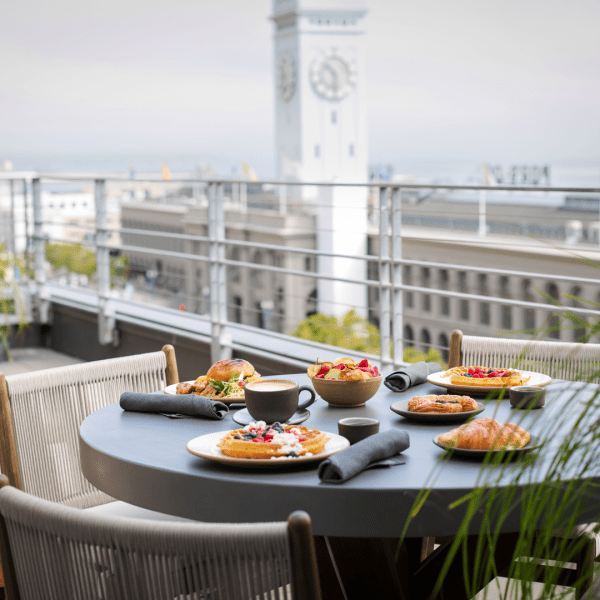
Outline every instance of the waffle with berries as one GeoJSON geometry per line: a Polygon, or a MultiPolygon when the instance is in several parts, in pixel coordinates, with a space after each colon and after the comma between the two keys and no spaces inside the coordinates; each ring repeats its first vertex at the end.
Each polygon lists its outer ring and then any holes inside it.
{"type": "Polygon", "coordinates": [[[408,402],[408,410],[412,412],[431,413],[436,413],[440,414],[465,412],[477,410],[478,406],[476,401],[468,396],[450,395],[428,395],[424,396],[415,397],[408,402]]]}
{"type": "Polygon", "coordinates": [[[295,425],[281,425],[277,422],[269,426],[260,421],[255,423],[251,423],[242,429],[233,430],[224,436],[217,444],[223,454],[236,458],[259,459],[268,459],[282,457],[295,458],[301,456],[309,456],[322,452],[328,439],[324,433],[317,430],[295,425]]]}
{"type": "Polygon", "coordinates": [[[497,368],[491,368],[478,366],[474,367],[453,367],[445,373],[444,377],[450,377],[450,382],[455,385],[493,387],[507,387],[523,385],[530,379],[516,370],[497,368]]]}

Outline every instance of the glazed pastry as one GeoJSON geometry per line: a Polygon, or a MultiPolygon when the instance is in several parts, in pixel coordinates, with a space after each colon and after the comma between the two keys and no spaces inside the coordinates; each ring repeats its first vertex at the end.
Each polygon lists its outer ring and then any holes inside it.
{"type": "Polygon", "coordinates": [[[509,423],[503,424],[489,418],[481,418],[472,421],[438,437],[438,441],[442,444],[452,447],[483,450],[516,449],[524,446],[530,441],[530,434],[516,424],[509,423]]]}
{"type": "Polygon", "coordinates": [[[477,410],[478,406],[476,401],[468,396],[448,395],[426,395],[411,399],[408,404],[408,410],[413,412],[434,413],[456,413],[477,410]]]}
{"type": "Polygon", "coordinates": [[[222,438],[217,445],[225,455],[237,458],[258,459],[268,459],[282,457],[294,458],[301,456],[313,455],[323,451],[328,438],[323,433],[316,429],[310,430],[306,427],[290,425],[283,426],[278,423],[267,425],[261,421],[250,424],[243,428],[231,431],[222,438]]]}
{"type": "Polygon", "coordinates": [[[508,369],[476,366],[474,367],[455,367],[447,371],[443,377],[450,377],[450,382],[455,385],[493,387],[508,387],[525,384],[529,379],[529,377],[524,377],[519,371],[508,369]]]}

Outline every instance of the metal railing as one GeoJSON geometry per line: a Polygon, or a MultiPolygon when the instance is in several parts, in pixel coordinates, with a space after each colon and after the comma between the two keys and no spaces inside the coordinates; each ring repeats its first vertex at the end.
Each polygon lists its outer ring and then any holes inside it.
{"type": "MultiPolygon", "coordinates": [[[[47,321],[51,301],[98,312],[98,340],[103,344],[117,343],[118,320],[129,320],[167,332],[181,334],[210,343],[212,361],[229,356],[233,350],[247,350],[301,366],[313,360],[318,349],[333,350],[315,342],[288,335],[314,308],[355,309],[365,320],[354,333],[358,341],[369,335],[363,326],[367,318],[379,326],[379,352],[359,350],[353,354],[372,357],[384,370],[403,364],[403,349],[408,344],[445,348],[443,344],[406,338],[406,325],[419,321],[435,323],[441,339],[459,325],[466,330],[475,323],[461,322],[452,315],[442,315],[404,306],[405,294],[432,297],[537,311],[551,319],[567,314],[595,320],[600,316],[599,277],[539,271],[534,254],[529,269],[503,268],[493,265],[444,263],[442,253],[430,261],[406,254],[405,241],[418,235],[410,229],[413,206],[402,198],[418,192],[467,190],[479,193],[479,204],[474,214],[478,229],[477,243],[492,252],[498,243],[486,225],[490,205],[484,200],[488,187],[375,183],[365,184],[311,184],[271,182],[252,184],[273,189],[274,204],[268,210],[253,208],[246,181],[173,179],[167,183],[172,188],[193,184],[206,192],[200,201],[187,205],[207,230],[196,234],[193,225],[183,219],[176,223],[182,232],[171,233],[146,227],[123,226],[110,227],[107,219],[108,186],[144,185],[144,180],[93,178],[94,224],[74,224],[89,235],[77,243],[94,249],[96,257],[95,281],[86,289],[74,289],[46,276],[46,243],[74,241],[49,236],[47,227],[57,220],[42,203],[43,184],[52,181],[91,183],[89,176],[4,175],[11,183],[11,248],[15,249],[14,180],[31,189],[31,209],[24,191],[25,253],[32,249],[34,280],[28,291],[37,320],[47,321]],[[565,297],[549,292],[534,300],[490,293],[489,287],[479,293],[467,293],[446,283],[438,288],[403,282],[404,266],[511,278],[516,286],[519,280],[534,280],[548,289],[559,284],[587,290],[584,301],[563,302],[565,297]],[[155,285],[139,300],[117,294],[111,287],[110,252],[139,257],[147,263],[168,261],[179,272],[182,288],[172,292],[155,285]],[[336,233],[336,224],[321,219],[344,209],[344,190],[362,190],[364,198],[352,208],[365,213],[357,231],[369,239],[370,252],[354,253],[319,248],[319,241],[336,233]],[[264,230],[269,241],[260,241],[256,226],[249,240],[249,221],[255,212],[258,220],[277,215],[284,227],[293,214],[311,216],[315,229],[303,225],[289,231],[264,230]],[[293,315],[284,314],[278,327],[272,325],[278,290],[249,286],[251,273],[270,274],[271,282],[282,282],[287,306],[299,306],[293,315]],[[275,264],[266,264],[231,256],[251,250],[279,257],[275,264]],[[236,269],[245,273],[246,286],[240,293],[255,304],[236,300],[231,274],[236,269]],[[207,266],[209,275],[198,282],[190,265],[207,266]],[[244,323],[237,311],[246,313],[263,327],[244,323]],[[365,302],[353,304],[352,295],[344,296],[344,290],[361,291],[356,296],[365,302]],[[122,238],[135,234],[144,244],[124,243],[122,238]],[[177,310],[177,301],[183,306],[196,301],[196,310],[177,310]],[[302,198],[301,189],[317,190],[313,199],[302,198]],[[317,292],[314,298],[307,297],[307,280],[317,292]],[[178,251],[163,247],[174,240],[182,247],[178,251]],[[299,268],[300,258],[310,262],[311,268],[299,268]],[[326,266],[327,261],[332,265],[345,265],[345,272],[326,266]],[[225,188],[232,188],[231,198],[226,198],[225,188]],[[373,267],[370,279],[366,274],[369,263],[373,267]],[[201,299],[196,290],[201,282],[201,299]],[[302,236],[303,243],[291,243],[302,236]]],[[[600,196],[599,188],[543,188],[496,186],[493,191],[583,194],[600,196]]],[[[587,244],[585,259],[572,258],[574,266],[600,259],[599,246],[587,244]]],[[[454,240],[446,229],[437,230],[436,241],[469,247],[471,240],[454,240]]],[[[168,203],[144,201],[130,211],[177,205],[175,193],[168,203]]],[[[553,242],[547,247],[568,257],[574,247],[553,242]]],[[[417,212],[426,214],[425,204],[420,204],[417,212]]],[[[553,223],[560,227],[558,216],[553,223]]]]}

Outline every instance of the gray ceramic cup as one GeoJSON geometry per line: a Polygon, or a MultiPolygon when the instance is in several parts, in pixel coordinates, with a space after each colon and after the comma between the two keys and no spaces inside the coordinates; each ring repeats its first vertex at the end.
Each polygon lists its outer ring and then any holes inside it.
{"type": "Polygon", "coordinates": [[[545,391],[543,387],[531,385],[525,385],[521,386],[509,387],[509,396],[511,405],[520,409],[532,409],[544,407],[545,402],[545,391]]]}
{"type": "Polygon", "coordinates": [[[345,418],[338,421],[338,433],[350,441],[351,445],[379,432],[380,423],[376,419],[356,417],[351,417],[349,418],[345,418]]]}
{"type": "Polygon", "coordinates": [[[288,420],[299,410],[305,409],[316,401],[316,395],[313,389],[307,385],[299,387],[297,383],[291,380],[275,379],[270,379],[248,383],[245,387],[244,391],[246,407],[251,417],[257,421],[263,421],[270,424],[277,422],[283,423],[288,420]],[[299,404],[299,396],[301,391],[308,391],[311,396],[308,400],[299,404]]]}

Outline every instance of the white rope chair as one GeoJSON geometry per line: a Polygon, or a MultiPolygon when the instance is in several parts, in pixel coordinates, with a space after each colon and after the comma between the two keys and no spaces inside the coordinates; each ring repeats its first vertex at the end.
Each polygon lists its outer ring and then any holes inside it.
{"type": "MultiPolygon", "coordinates": [[[[463,335],[462,331],[456,330],[451,333],[448,368],[460,366],[504,367],[544,373],[555,379],[600,383],[600,344],[571,343],[472,336],[463,335]]],[[[593,523],[580,525],[567,534],[571,537],[585,536],[586,542],[582,547],[574,569],[564,569],[566,585],[570,585],[570,581],[579,581],[582,573],[600,554],[600,536],[597,532],[600,525],[593,523]]],[[[575,591],[578,599],[592,581],[591,577],[575,591]]],[[[555,532],[557,538],[563,537],[565,533],[555,532]]]]}
{"type": "Polygon", "coordinates": [[[80,471],[78,433],[81,422],[94,411],[117,402],[124,391],[147,392],[156,391],[179,380],[173,346],[165,346],[162,351],[85,363],[4,377],[0,372],[0,463],[2,470],[14,486],[40,498],[82,509],[104,504],[114,500],[97,489],[86,480],[80,471]]]}
{"type": "Polygon", "coordinates": [[[570,343],[471,336],[463,335],[459,329],[451,334],[449,357],[449,368],[460,366],[476,366],[513,368],[544,373],[553,378],[600,383],[600,344],[570,343]]]}
{"type": "Polygon", "coordinates": [[[271,600],[320,600],[321,596],[314,545],[309,516],[302,512],[293,513],[287,522],[251,524],[164,523],[139,519],[119,519],[78,510],[34,497],[8,485],[6,477],[0,476],[0,545],[8,598],[12,600],[46,600],[53,598],[64,600],[160,600],[209,598],[213,600],[251,600],[267,597],[271,600]]]}

